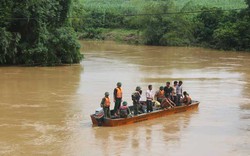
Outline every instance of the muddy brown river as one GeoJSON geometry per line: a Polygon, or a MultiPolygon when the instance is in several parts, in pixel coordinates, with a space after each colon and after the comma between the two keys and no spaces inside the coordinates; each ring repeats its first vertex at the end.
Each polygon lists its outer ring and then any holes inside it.
{"type": "MultiPolygon", "coordinates": [[[[40,155],[63,156],[93,156],[98,155],[111,156],[181,156],[186,155],[201,156],[250,156],[250,53],[238,52],[224,52],[200,48],[141,46],[118,44],[113,42],[87,41],[82,41],[85,58],[79,65],[56,67],[0,67],[0,156],[27,156],[40,155]],[[198,110],[191,111],[120,127],[93,127],[89,116],[99,105],[105,91],[112,93],[118,81],[122,82],[124,98],[128,103],[132,104],[130,96],[137,85],[142,86],[144,99],[147,85],[152,84],[154,92],[167,81],[173,82],[175,79],[184,81],[183,90],[187,91],[193,99],[200,101],[198,110]]],[[[114,102],[110,105],[113,109],[114,102]]]]}

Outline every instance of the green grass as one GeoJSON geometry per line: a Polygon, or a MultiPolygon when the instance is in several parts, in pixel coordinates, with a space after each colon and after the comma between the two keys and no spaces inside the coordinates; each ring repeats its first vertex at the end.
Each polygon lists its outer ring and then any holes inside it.
{"type": "MultiPolygon", "coordinates": [[[[162,3],[162,1],[144,0],[94,0],[81,0],[79,1],[83,3],[85,8],[92,9],[106,10],[107,9],[116,10],[120,10],[125,9],[123,10],[129,9],[140,10],[143,6],[144,5],[156,3],[162,3]]],[[[244,0],[173,0],[174,3],[178,11],[184,8],[185,10],[189,10],[199,9],[202,7],[209,7],[207,8],[218,7],[224,9],[239,9],[247,7],[244,1],[244,0]]]]}
{"type": "Polygon", "coordinates": [[[244,1],[245,0],[176,0],[175,2],[176,6],[180,6],[178,7],[182,8],[186,6],[195,7],[209,7],[207,8],[218,7],[224,9],[239,9],[247,7],[244,1]]]}

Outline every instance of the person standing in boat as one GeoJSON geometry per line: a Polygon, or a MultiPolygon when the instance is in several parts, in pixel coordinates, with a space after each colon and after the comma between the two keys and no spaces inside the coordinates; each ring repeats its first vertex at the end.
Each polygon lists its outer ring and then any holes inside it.
{"type": "Polygon", "coordinates": [[[178,83],[177,81],[174,81],[173,87],[171,88],[173,88],[172,93],[172,99],[171,99],[176,105],[177,103],[177,91],[176,91],[178,83]]]}
{"type": "Polygon", "coordinates": [[[119,109],[120,114],[119,112],[121,118],[127,118],[129,114],[131,114],[129,107],[127,106],[127,102],[125,101],[123,101],[122,105],[119,109]]]}
{"type": "Polygon", "coordinates": [[[165,97],[164,92],[164,88],[165,87],[161,86],[158,91],[156,91],[155,97],[158,102],[161,103],[162,101],[165,97]]]}
{"type": "Polygon", "coordinates": [[[164,93],[165,97],[171,99],[173,89],[170,85],[170,82],[166,82],[166,86],[164,88],[164,93]]]}
{"type": "Polygon", "coordinates": [[[106,91],[104,95],[106,96],[102,99],[101,104],[102,109],[103,107],[104,114],[105,119],[106,118],[110,118],[111,114],[110,116],[110,107],[111,101],[110,103],[109,93],[107,92],[106,91]]]}
{"type": "Polygon", "coordinates": [[[115,103],[114,108],[114,112],[115,116],[117,116],[119,108],[120,108],[122,99],[122,90],[121,86],[122,86],[121,82],[119,82],[118,81],[117,86],[114,90],[114,94],[113,92],[114,96],[114,101],[115,103]]]}
{"type": "Polygon", "coordinates": [[[176,88],[177,98],[177,104],[175,105],[180,106],[181,104],[181,100],[180,102],[182,95],[182,86],[183,82],[181,81],[180,80],[176,88]]]}
{"type": "Polygon", "coordinates": [[[154,97],[154,95],[152,89],[152,85],[148,85],[148,90],[146,92],[146,97],[147,109],[147,113],[150,112],[154,111],[153,110],[152,101],[154,97]]]}
{"type": "Polygon", "coordinates": [[[140,107],[140,103],[139,103],[141,96],[142,90],[141,92],[141,87],[139,86],[137,86],[135,91],[136,92],[132,93],[131,97],[133,102],[134,114],[135,116],[138,115],[138,110],[140,107]]]}

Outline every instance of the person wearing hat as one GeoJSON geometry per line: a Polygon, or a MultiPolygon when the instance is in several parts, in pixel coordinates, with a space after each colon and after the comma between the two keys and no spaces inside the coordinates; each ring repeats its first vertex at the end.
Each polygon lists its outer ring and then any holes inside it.
{"type": "Polygon", "coordinates": [[[118,81],[117,86],[114,90],[114,94],[113,92],[114,97],[114,101],[115,103],[114,108],[114,112],[117,117],[117,115],[118,111],[121,105],[122,97],[122,90],[121,86],[122,86],[121,82],[119,82],[118,81]]]}
{"type": "Polygon", "coordinates": [[[156,99],[160,104],[165,97],[164,92],[164,88],[162,85],[157,92],[156,90],[155,97],[156,99]]]}
{"type": "Polygon", "coordinates": [[[121,118],[127,118],[128,116],[129,113],[130,115],[130,110],[128,106],[127,107],[127,102],[125,101],[123,101],[122,105],[119,109],[120,114],[119,112],[121,118]]]}
{"type": "Polygon", "coordinates": [[[138,115],[138,110],[140,106],[139,99],[140,101],[142,90],[141,92],[141,87],[139,86],[137,86],[135,92],[132,93],[131,97],[133,102],[134,114],[134,115],[138,115]]]}
{"type": "Polygon", "coordinates": [[[110,118],[111,117],[110,112],[110,104],[111,104],[109,96],[109,92],[105,92],[104,96],[105,95],[106,96],[102,99],[101,104],[102,109],[103,107],[104,114],[105,119],[106,118],[110,118]]]}

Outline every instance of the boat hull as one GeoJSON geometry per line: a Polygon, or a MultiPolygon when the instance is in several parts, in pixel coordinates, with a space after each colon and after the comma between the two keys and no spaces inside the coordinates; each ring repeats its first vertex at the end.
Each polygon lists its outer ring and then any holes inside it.
{"type": "MultiPolygon", "coordinates": [[[[129,124],[133,124],[135,123],[144,121],[169,115],[183,112],[195,109],[197,109],[199,102],[198,101],[194,101],[192,104],[188,105],[175,107],[170,109],[165,109],[157,110],[152,112],[140,114],[136,116],[126,118],[108,119],[104,119],[102,123],[102,126],[109,126],[111,127],[116,126],[120,126],[129,124]]],[[[98,125],[99,122],[97,120],[94,116],[94,114],[90,115],[93,125],[98,125]]]]}

